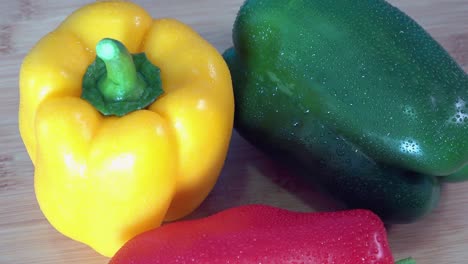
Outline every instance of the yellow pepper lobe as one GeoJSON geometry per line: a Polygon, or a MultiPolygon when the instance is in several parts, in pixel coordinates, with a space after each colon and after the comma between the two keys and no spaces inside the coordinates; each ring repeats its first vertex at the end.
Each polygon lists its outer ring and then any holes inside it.
{"type": "Polygon", "coordinates": [[[159,226],[165,215],[175,191],[175,178],[171,177],[176,171],[175,151],[170,128],[165,120],[156,113],[148,111],[137,111],[120,118],[104,118],[90,105],[80,98],[53,98],[41,105],[37,115],[37,123],[39,147],[38,163],[35,174],[36,195],[42,210],[49,221],[63,234],[89,245],[105,256],[111,256],[120,246],[137,233],[159,226]],[[165,154],[155,156],[155,148],[165,154]],[[135,123],[141,125],[135,129],[135,123]]]}
{"type": "Polygon", "coordinates": [[[194,211],[204,200],[214,186],[223,167],[229,145],[233,126],[234,108],[234,102],[231,78],[227,65],[215,48],[190,27],[174,19],[156,19],[150,28],[143,46],[143,50],[151,61],[161,69],[161,78],[165,94],[152,104],[149,109],[159,113],[169,120],[172,127],[175,132],[178,149],[178,169],[176,193],[166,216],[166,221],[173,221],[185,216],[194,211]]]}

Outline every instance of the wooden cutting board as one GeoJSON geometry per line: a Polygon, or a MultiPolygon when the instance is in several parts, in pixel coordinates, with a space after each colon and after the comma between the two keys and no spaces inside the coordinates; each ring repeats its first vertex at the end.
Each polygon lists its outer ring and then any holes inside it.
{"type": "MultiPolygon", "coordinates": [[[[18,107],[18,73],[21,62],[27,51],[44,35],[53,29],[76,8],[90,1],[28,0],[9,1],[0,0],[0,263],[70,263],[104,264],[108,260],[87,247],[65,237],[53,229],[44,218],[36,202],[33,190],[33,168],[18,133],[17,113],[18,107]]],[[[202,217],[233,206],[250,203],[264,203],[294,210],[307,211],[333,208],[332,200],[319,194],[315,186],[305,187],[301,181],[270,160],[234,133],[225,167],[215,189],[202,205],[190,218],[202,217]]],[[[389,241],[397,259],[413,255],[420,264],[468,264],[468,182],[444,186],[440,204],[432,214],[413,224],[389,227],[389,241]]],[[[145,8],[155,17],[174,17],[192,26],[221,52],[231,45],[231,32],[233,20],[243,0],[140,0],[136,2],[145,8]]],[[[405,11],[430,32],[467,71],[468,67],[468,0],[422,0],[414,1],[390,0],[393,4],[405,11]]]]}

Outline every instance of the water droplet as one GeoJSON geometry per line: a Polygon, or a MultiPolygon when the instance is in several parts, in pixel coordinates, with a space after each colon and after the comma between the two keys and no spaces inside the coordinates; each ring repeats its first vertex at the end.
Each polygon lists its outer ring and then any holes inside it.
{"type": "Polygon", "coordinates": [[[407,140],[402,141],[400,145],[400,151],[403,153],[415,155],[421,155],[422,153],[420,146],[417,142],[411,139],[407,139],[407,140]]]}

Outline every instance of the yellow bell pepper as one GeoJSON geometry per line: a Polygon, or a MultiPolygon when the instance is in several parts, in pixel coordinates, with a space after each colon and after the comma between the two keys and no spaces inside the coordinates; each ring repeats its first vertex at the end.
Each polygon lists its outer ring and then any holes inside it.
{"type": "Polygon", "coordinates": [[[230,73],[222,57],[215,48],[188,26],[173,19],[154,19],[140,6],[130,2],[112,1],[85,5],[74,12],[53,31],[42,38],[25,57],[20,72],[19,130],[35,169],[34,184],[38,204],[48,221],[62,234],[88,245],[103,255],[110,257],[128,240],[137,234],[159,226],[164,222],[180,219],[195,210],[212,190],[224,165],[233,127],[234,101],[230,73]],[[144,96],[149,78],[157,83],[148,86],[161,86],[163,91],[155,92],[159,97],[139,106],[139,96],[144,96]],[[135,66],[138,54],[155,66],[147,77],[135,66]],[[123,113],[102,111],[102,105],[133,108],[123,113]],[[94,82],[93,93],[85,95],[85,82],[94,82]],[[99,62],[105,73],[89,70],[99,62]]]}

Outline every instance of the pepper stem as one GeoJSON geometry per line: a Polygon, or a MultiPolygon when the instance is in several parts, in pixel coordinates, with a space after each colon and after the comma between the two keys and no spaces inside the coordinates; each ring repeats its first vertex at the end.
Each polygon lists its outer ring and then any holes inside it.
{"type": "Polygon", "coordinates": [[[110,102],[121,101],[135,101],[139,99],[144,92],[145,82],[138,76],[132,56],[121,42],[113,39],[105,38],[98,43],[96,47],[96,55],[105,63],[107,74],[100,79],[98,83],[98,88],[102,93],[105,100],[110,102]]]}
{"type": "Polygon", "coordinates": [[[405,258],[407,259],[403,259],[396,262],[395,264],[416,264],[416,261],[412,258],[405,258]]]}
{"type": "Polygon", "coordinates": [[[97,43],[96,52],[97,56],[94,62],[89,65],[83,78],[81,97],[90,103],[101,113],[107,116],[111,115],[122,116],[134,111],[146,108],[164,93],[160,76],[160,69],[149,60],[144,53],[130,54],[123,44],[117,40],[106,38],[97,43]]]}

